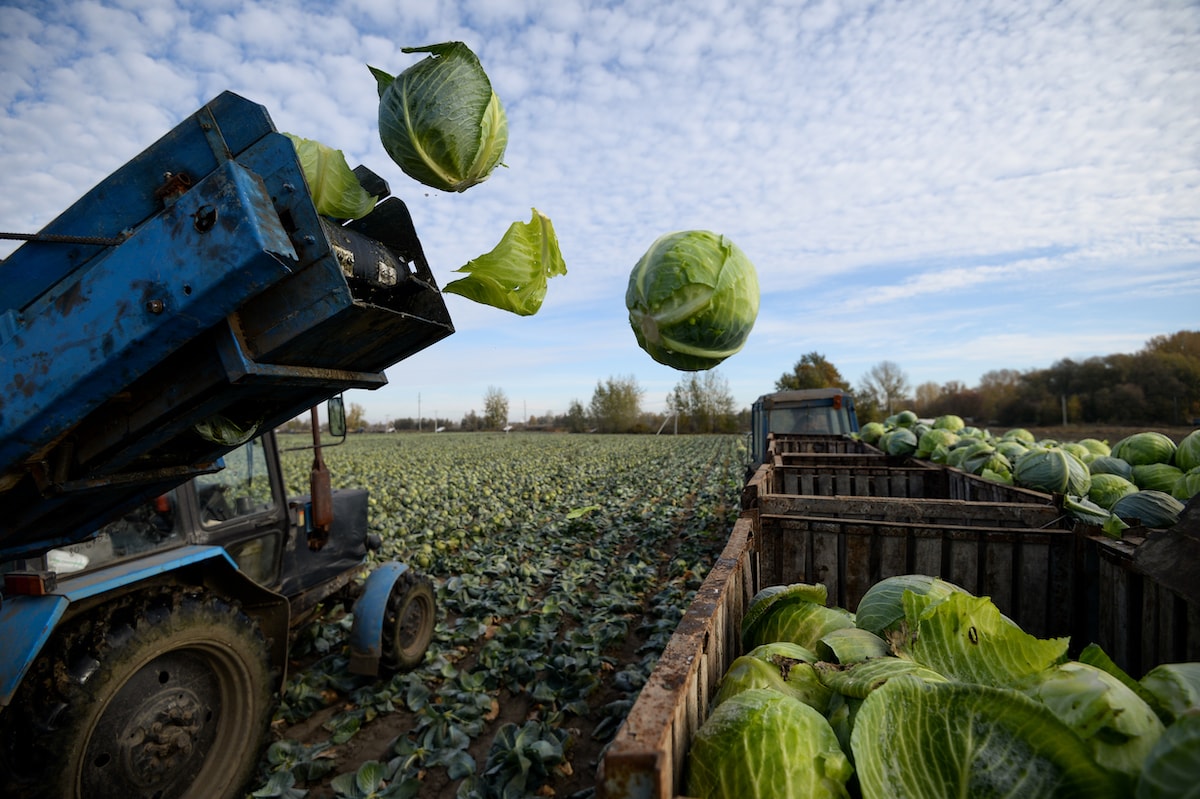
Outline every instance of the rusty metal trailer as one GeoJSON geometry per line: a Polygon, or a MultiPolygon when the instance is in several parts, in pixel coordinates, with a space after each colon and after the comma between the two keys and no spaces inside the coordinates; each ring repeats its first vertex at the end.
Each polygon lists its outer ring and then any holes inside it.
{"type": "MultiPolygon", "coordinates": [[[[682,796],[689,741],[705,718],[722,676],[741,651],[741,620],[753,596],[765,586],[797,582],[824,583],[831,604],[854,610],[868,587],[891,574],[920,573],[938,575],[978,595],[990,596],[1000,610],[1035,636],[1071,636],[1073,653],[1094,641],[1135,677],[1159,663],[1200,660],[1200,589],[1162,579],[1139,549],[1154,549],[1155,540],[1135,528],[1120,542],[1073,524],[1052,495],[993,483],[956,469],[916,460],[889,458],[858,440],[827,436],[781,437],[772,443],[772,453],[745,486],[740,515],[725,546],[677,628],[600,766],[597,793],[603,799],[677,799],[682,796]]],[[[1183,521],[1200,541],[1200,506],[1193,500],[1183,521]]]]}

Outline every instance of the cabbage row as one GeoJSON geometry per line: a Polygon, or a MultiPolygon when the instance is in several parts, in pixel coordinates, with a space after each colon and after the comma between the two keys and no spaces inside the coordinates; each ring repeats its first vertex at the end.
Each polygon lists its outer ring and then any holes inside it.
{"type": "MultiPolygon", "coordinates": [[[[561,436],[532,434],[356,436],[323,453],[336,486],[369,488],[370,526],[384,540],[378,559],[408,561],[435,581],[440,619],[424,665],[387,681],[369,681],[347,673],[344,635],[349,622],[333,610],[303,631],[295,650],[316,660],[290,676],[277,720],[284,731],[319,720],[328,738],[314,743],[284,736],[267,751],[259,796],[305,797],[315,785],[340,797],[390,796],[518,797],[590,785],[602,744],[614,735],[729,532],[738,509],[746,448],[740,437],[561,436]],[[360,764],[341,758],[342,747],[370,724],[395,733],[386,755],[360,764]],[[520,720],[505,721],[501,708],[520,708],[520,720]]],[[[305,492],[310,454],[287,454],[289,493],[305,492]]]]}
{"type": "Polygon", "coordinates": [[[992,602],[933,576],[906,575],[882,580],[865,593],[856,613],[826,606],[825,586],[800,584],[768,587],[754,597],[741,624],[744,655],[733,661],[719,685],[710,714],[695,735],[688,754],[687,795],[705,798],[863,797],[867,799],[927,799],[939,797],[1064,797],[1153,799],[1194,795],[1200,770],[1200,663],[1162,664],[1135,681],[1094,645],[1084,649],[1077,660],[1067,659],[1068,638],[1036,639],[1002,615],[992,602]]]}
{"type": "Polygon", "coordinates": [[[1064,507],[1080,522],[1095,526],[1118,539],[1129,526],[1164,528],[1175,526],[1186,501],[1200,493],[1200,429],[1192,432],[1177,444],[1162,432],[1146,431],[1130,435],[1110,446],[1107,442],[1092,438],[1071,442],[1035,438],[1028,430],[1016,428],[995,437],[987,430],[965,425],[961,417],[949,414],[924,423],[912,411],[903,411],[883,421],[865,424],[858,436],[892,456],[911,456],[958,468],[997,482],[1064,496],[1064,507]]]}

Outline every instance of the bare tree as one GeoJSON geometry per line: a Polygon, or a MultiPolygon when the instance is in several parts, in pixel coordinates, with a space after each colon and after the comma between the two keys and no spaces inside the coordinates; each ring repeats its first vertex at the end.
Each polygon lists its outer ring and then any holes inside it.
{"type": "Polygon", "coordinates": [[[874,397],[880,409],[892,416],[906,402],[909,389],[908,378],[896,363],[886,360],[872,366],[863,380],[863,391],[874,397]]]}
{"type": "Polygon", "coordinates": [[[484,401],[484,424],[488,429],[502,428],[508,423],[509,401],[503,390],[489,385],[484,401]]]}
{"type": "Polygon", "coordinates": [[[942,394],[942,387],[935,382],[928,381],[917,386],[914,393],[914,401],[915,409],[920,415],[929,416],[933,415],[933,410],[942,394]]]}

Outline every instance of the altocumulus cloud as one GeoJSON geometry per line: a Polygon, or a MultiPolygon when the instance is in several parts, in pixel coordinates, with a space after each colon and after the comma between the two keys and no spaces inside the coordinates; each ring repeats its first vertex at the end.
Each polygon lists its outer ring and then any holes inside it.
{"type": "Polygon", "coordinates": [[[438,279],[493,246],[508,225],[537,207],[553,217],[570,272],[554,281],[540,315],[520,320],[451,297],[458,334],[391,371],[388,388],[352,396],[376,418],[415,414],[418,392],[425,410],[454,418],[480,405],[488,386],[503,387],[517,410],[562,412],[609,375],[635,375],[653,411],[681,377],[636,349],[622,301],[630,267],[660,233],[703,227],[731,236],[757,265],[764,294],[759,322],[745,350],[718,368],[746,405],[806,352],[820,351],[853,381],[881,359],[895,360],[915,382],[975,381],[990,368],[1041,368],[1058,359],[1137,350],[1149,337],[1195,326],[1200,274],[1200,9],[1174,2],[1014,2],[872,4],[671,0],[661,2],[352,0],[336,6],[299,0],[176,2],[40,2],[0,4],[0,172],[0,229],[31,232],[206,101],[227,88],[265,104],[278,127],[343,149],[350,160],[382,171],[410,207],[438,279]],[[510,115],[508,166],[464,195],[444,195],[415,185],[391,166],[377,139],[375,87],[366,63],[397,73],[416,60],[400,48],[457,38],[477,51],[510,115]]]}

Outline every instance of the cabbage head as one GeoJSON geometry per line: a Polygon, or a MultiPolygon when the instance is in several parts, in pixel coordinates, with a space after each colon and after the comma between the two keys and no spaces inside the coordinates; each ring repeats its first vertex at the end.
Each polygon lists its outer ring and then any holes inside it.
{"type": "Polygon", "coordinates": [[[1013,468],[1013,479],[1016,484],[1023,487],[1050,493],[1067,494],[1074,496],[1086,496],[1090,488],[1090,473],[1087,467],[1077,458],[1058,446],[1031,450],[1018,458],[1013,468]]]}
{"type": "Polygon", "coordinates": [[[1155,463],[1172,463],[1177,447],[1173,440],[1160,432],[1146,431],[1133,434],[1118,441],[1112,448],[1112,455],[1121,458],[1134,466],[1155,463]]]}
{"type": "Polygon", "coordinates": [[[1140,489],[1151,489],[1168,493],[1172,492],[1176,483],[1183,472],[1175,466],[1166,463],[1137,464],[1132,467],[1132,482],[1140,489]]]}
{"type": "Polygon", "coordinates": [[[1036,437],[1029,430],[1022,428],[1015,428],[1007,431],[1001,436],[1001,440],[1015,440],[1030,445],[1036,443],[1036,437]]]}
{"type": "Polygon", "coordinates": [[[1175,465],[1183,471],[1187,472],[1200,467],[1200,428],[1193,431],[1181,440],[1175,452],[1174,461],[1175,465]]]}
{"type": "Polygon", "coordinates": [[[917,437],[912,430],[906,427],[896,427],[883,434],[878,443],[878,447],[888,455],[898,457],[911,455],[916,451],[918,443],[917,437]]]}
{"type": "Polygon", "coordinates": [[[767,689],[791,696],[824,713],[830,701],[833,692],[820,681],[811,663],[794,659],[781,654],[772,655],[764,653],[754,654],[760,647],[750,653],[736,658],[723,675],[713,702],[714,707],[742,692],[753,689],[767,689]]]}
{"type": "Polygon", "coordinates": [[[1023,692],[1044,704],[1087,743],[1097,762],[1108,769],[1126,776],[1130,788],[1145,759],[1164,731],[1164,724],[1148,703],[1118,678],[1094,666],[1074,661],[1069,661],[1040,672],[1019,686],[1023,692]]]}
{"type": "Polygon", "coordinates": [[[936,429],[943,429],[953,432],[957,432],[963,430],[965,426],[965,422],[960,416],[952,414],[947,414],[935,418],[932,426],[936,429]]]}
{"type": "Polygon", "coordinates": [[[1119,796],[1117,782],[1094,761],[1086,745],[1045,706],[1013,689],[950,682],[938,683],[900,675],[870,693],[857,712],[851,736],[851,746],[864,799],[921,799],[965,796],[992,799],[1105,799],[1119,796]]]}
{"type": "Polygon", "coordinates": [[[933,602],[939,601],[956,592],[965,593],[964,589],[939,577],[921,574],[906,574],[888,577],[874,583],[861,598],[855,614],[855,623],[858,628],[883,636],[894,630],[905,617],[903,595],[908,592],[927,597],[933,602]]]}
{"type": "Polygon", "coordinates": [[[949,429],[935,426],[920,436],[914,455],[918,458],[929,458],[939,446],[947,449],[955,444],[958,440],[958,435],[949,429]]]}
{"type": "Polygon", "coordinates": [[[1091,455],[1085,462],[1089,462],[1096,457],[1107,456],[1111,455],[1111,447],[1104,441],[1093,438],[1085,438],[1076,443],[1087,449],[1091,455]]]}
{"type": "Polygon", "coordinates": [[[1092,475],[1088,498],[1106,510],[1111,510],[1113,504],[1122,497],[1138,491],[1138,487],[1130,481],[1116,474],[1101,473],[1092,475]]]}
{"type": "Polygon", "coordinates": [[[1090,474],[1116,474],[1128,480],[1132,481],[1132,465],[1125,461],[1119,458],[1111,456],[1098,456],[1088,463],[1090,474]]]}
{"type": "Polygon", "coordinates": [[[849,795],[846,785],[854,770],[829,722],[821,713],[797,699],[768,689],[757,688],[740,692],[716,706],[694,735],[687,757],[686,791],[688,796],[704,799],[732,798],[745,799],[779,799],[783,797],[812,797],[820,799],[843,799],[849,795]]]}
{"type": "Polygon", "coordinates": [[[1180,475],[1171,492],[1173,497],[1183,502],[1187,502],[1192,497],[1200,494],[1200,467],[1196,467],[1180,475]]]}
{"type": "Polygon", "coordinates": [[[659,237],[636,264],[630,276],[626,296],[629,321],[639,345],[659,363],[684,371],[709,370],[741,350],[749,337],[759,310],[759,286],[754,265],[729,238],[708,231],[691,230],[671,233],[659,237]]]}
{"type": "Polygon", "coordinates": [[[1200,790],[1197,786],[1196,774],[1200,774],[1200,713],[1192,712],[1168,727],[1144,762],[1135,790],[1134,799],[1195,799],[1200,790]]]}
{"type": "Polygon", "coordinates": [[[888,430],[882,422],[868,422],[862,426],[859,432],[859,437],[862,441],[875,446],[879,440],[888,430]]]}
{"type": "Polygon", "coordinates": [[[404,173],[425,185],[447,192],[461,192],[487,179],[502,160],[508,142],[508,126],[505,111],[476,55],[463,42],[448,42],[426,46],[401,48],[403,53],[429,53],[427,57],[394,77],[373,67],[368,67],[377,80],[379,132],[383,148],[404,173]]]}
{"type": "Polygon", "coordinates": [[[830,631],[854,626],[854,615],[842,608],[828,607],[795,594],[788,594],[771,603],[763,612],[752,615],[748,612],[743,620],[741,629],[743,648],[748,651],[759,646],[776,642],[790,642],[814,651],[818,641],[830,631]]]}
{"type": "Polygon", "coordinates": [[[1122,497],[1112,506],[1111,512],[1130,525],[1139,524],[1146,527],[1159,528],[1171,527],[1175,525],[1184,509],[1183,503],[1169,494],[1151,489],[1146,489],[1122,497]]]}

